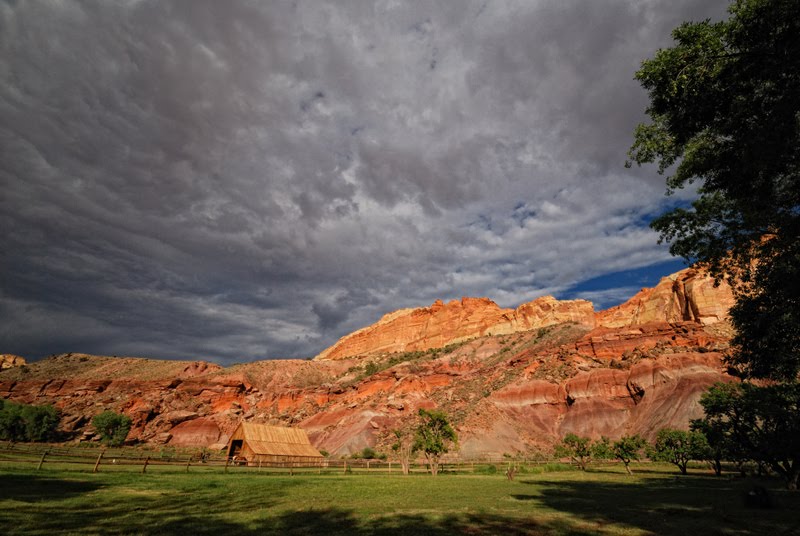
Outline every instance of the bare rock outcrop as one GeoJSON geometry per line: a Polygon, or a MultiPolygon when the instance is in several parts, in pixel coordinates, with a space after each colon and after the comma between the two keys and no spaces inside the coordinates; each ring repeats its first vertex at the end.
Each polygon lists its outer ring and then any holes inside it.
{"type": "Polygon", "coordinates": [[[21,366],[26,364],[26,360],[19,356],[11,354],[0,354],[0,370],[21,366]]]}
{"type": "Polygon", "coordinates": [[[731,287],[723,281],[716,285],[714,279],[706,271],[693,268],[688,268],[663,278],[655,287],[643,289],[625,303],[597,313],[596,324],[603,327],[614,328],[639,325],[654,322],[695,322],[707,325],[722,321],[728,318],[728,311],[735,302],[731,287]]]}
{"type": "Polygon", "coordinates": [[[496,303],[486,298],[464,298],[446,303],[439,301],[426,308],[404,309],[386,315],[376,323],[345,336],[332,346],[319,354],[314,360],[334,360],[357,356],[366,356],[384,353],[426,350],[445,346],[477,337],[508,334],[549,326],[565,322],[573,322],[593,328],[595,323],[593,305],[585,300],[560,301],[550,296],[546,296],[512,309],[500,308],[496,303]]]}
{"type": "Polygon", "coordinates": [[[697,270],[684,270],[641,292],[626,304],[595,314],[590,302],[541,298],[513,309],[503,309],[489,299],[467,298],[420,309],[405,309],[385,316],[378,323],[348,335],[312,361],[298,360],[252,362],[227,368],[200,361],[172,361],[65,354],[0,371],[0,397],[30,404],[55,404],[62,413],[61,430],[78,440],[92,436],[91,417],[105,410],[121,411],[134,421],[128,440],[180,446],[219,446],[242,420],[303,427],[315,446],[336,455],[348,455],[369,446],[387,451],[394,437],[392,430],[412,428],[419,408],[439,408],[449,414],[460,436],[461,456],[481,456],[520,452],[555,442],[569,432],[596,437],[638,433],[650,439],[665,426],[684,428],[703,413],[698,402],[705,389],[716,381],[736,381],[726,373],[723,357],[729,343],[729,330],[721,329],[732,301],[731,291],[697,270]],[[403,356],[392,352],[419,351],[403,356]],[[458,341],[458,347],[442,348],[458,341]]]}

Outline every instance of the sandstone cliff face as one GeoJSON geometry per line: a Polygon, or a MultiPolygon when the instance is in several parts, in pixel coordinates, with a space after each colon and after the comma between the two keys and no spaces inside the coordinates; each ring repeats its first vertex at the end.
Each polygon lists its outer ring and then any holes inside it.
{"type": "Polygon", "coordinates": [[[559,301],[549,295],[519,306],[516,310],[501,308],[494,302],[486,298],[463,298],[459,301],[454,300],[446,304],[439,301],[426,308],[400,310],[386,315],[376,323],[344,337],[335,344],[318,355],[315,360],[335,360],[349,357],[377,355],[384,353],[426,350],[445,346],[477,337],[508,334],[549,326],[565,322],[574,322],[592,328],[595,323],[593,305],[585,300],[559,301]]]}
{"type": "Polygon", "coordinates": [[[713,278],[704,271],[688,268],[661,279],[656,287],[642,290],[629,300],[621,305],[596,313],[596,325],[612,328],[637,325],[653,322],[669,322],[692,321],[708,325],[727,319],[729,310],[735,301],[730,286],[724,282],[715,287],[713,278]]]}
{"type": "Polygon", "coordinates": [[[0,354],[0,370],[21,366],[26,364],[25,358],[11,354],[0,354]]]}
{"type": "Polygon", "coordinates": [[[254,362],[225,369],[203,361],[183,362],[67,354],[0,371],[0,397],[27,403],[56,405],[62,412],[61,430],[77,439],[94,440],[91,417],[107,409],[125,413],[134,421],[128,440],[183,446],[222,445],[240,420],[304,427],[315,446],[340,456],[371,446],[387,451],[395,430],[412,427],[419,408],[440,408],[450,416],[460,436],[461,456],[503,455],[550,444],[569,432],[596,437],[638,433],[650,439],[663,426],[684,427],[703,413],[697,401],[704,390],[715,381],[735,381],[726,374],[722,357],[728,345],[729,333],[713,320],[726,318],[730,289],[714,287],[706,276],[685,270],[638,294],[629,303],[595,315],[589,302],[559,302],[547,296],[511,311],[484,299],[466,299],[421,309],[399,311],[343,339],[322,359],[254,362]],[[397,361],[399,350],[420,350],[397,361]]]}

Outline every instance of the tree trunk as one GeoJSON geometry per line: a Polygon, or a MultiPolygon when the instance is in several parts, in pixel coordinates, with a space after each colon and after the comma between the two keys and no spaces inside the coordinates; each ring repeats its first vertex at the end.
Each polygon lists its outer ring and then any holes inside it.
{"type": "Polygon", "coordinates": [[[629,463],[624,463],[624,466],[628,475],[632,476],[633,474],[629,466],[629,463]]]}
{"type": "Polygon", "coordinates": [[[410,471],[410,463],[408,459],[401,459],[400,462],[403,475],[408,475],[410,471]]]}
{"type": "Polygon", "coordinates": [[[439,470],[439,466],[438,461],[431,461],[429,465],[430,465],[430,470],[433,477],[437,476],[439,470]]]}
{"type": "Polygon", "coordinates": [[[716,476],[721,476],[722,470],[721,464],[721,460],[720,459],[717,459],[713,460],[713,468],[715,472],[716,476]]]}

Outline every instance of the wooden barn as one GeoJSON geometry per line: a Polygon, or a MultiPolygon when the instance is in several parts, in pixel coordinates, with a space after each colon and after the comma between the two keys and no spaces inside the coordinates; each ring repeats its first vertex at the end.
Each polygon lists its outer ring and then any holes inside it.
{"type": "Polygon", "coordinates": [[[240,463],[245,463],[249,465],[284,464],[288,463],[301,465],[318,463],[325,459],[311,444],[304,430],[297,428],[289,428],[242,422],[231,435],[227,448],[227,454],[228,458],[240,463]]]}

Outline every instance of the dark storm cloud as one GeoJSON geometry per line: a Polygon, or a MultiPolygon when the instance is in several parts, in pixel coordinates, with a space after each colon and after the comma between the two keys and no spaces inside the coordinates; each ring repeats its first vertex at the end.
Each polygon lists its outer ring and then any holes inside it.
{"type": "Polygon", "coordinates": [[[223,2],[222,1],[36,2],[0,3],[0,211],[2,263],[0,350],[36,357],[61,350],[224,361],[312,355],[347,332],[372,322],[388,310],[467,295],[487,295],[509,307],[550,291],[557,294],[592,276],[663,261],[667,254],[641,220],[661,207],[663,183],[648,170],[625,171],[620,165],[647,100],[631,76],[641,60],[669,42],[668,32],[682,20],[722,16],[724,2],[442,2],[437,4],[380,2],[223,2]]]}

